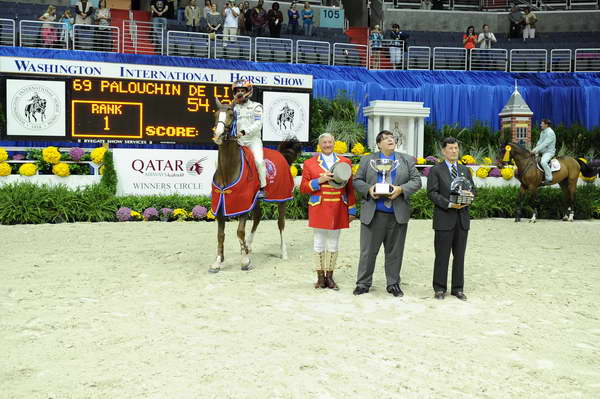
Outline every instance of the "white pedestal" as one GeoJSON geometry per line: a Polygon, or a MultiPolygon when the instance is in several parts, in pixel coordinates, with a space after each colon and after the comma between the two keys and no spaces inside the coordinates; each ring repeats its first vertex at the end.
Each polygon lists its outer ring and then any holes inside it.
{"type": "Polygon", "coordinates": [[[368,117],[368,122],[367,145],[371,151],[377,151],[376,140],[377,134],[382,130],[388,130],[397,135],[399,139],[397,146],[397,150],[417,157],[423,157],[424,137],[424,119],[430,115],[430,109],[423,106],[423,102],[411,102],[395,101],[378,100],[370,102],[369,106],[363,108],[364,115],[368,117]]]}

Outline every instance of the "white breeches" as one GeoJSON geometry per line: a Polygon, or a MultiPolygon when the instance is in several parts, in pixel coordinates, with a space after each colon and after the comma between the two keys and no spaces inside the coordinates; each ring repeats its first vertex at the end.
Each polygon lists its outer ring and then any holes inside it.
{"type": "Polygon", "coordinates": [[[535,37],[535,28],[532,28],[526,25],[523,30],[523,38],[526,39],[531,38],[529,39],[534,39],[535,37]]]}
{"type": "Polygon", "coordinates": [[[244,144],[250,149],[253,154],[258,172],[260,181],[261,188],[266,187],[266,171],[263,153],[263,149],[262,142],[258,141],[254,141],[244,144]]]}
{"type": "Polygon", "coordinates": [[[339,243],[339,239],[341,230],[331,230],[314,228],[314,251],[319,253],[325,251],[334,252],[338,252],[339,243]]]}

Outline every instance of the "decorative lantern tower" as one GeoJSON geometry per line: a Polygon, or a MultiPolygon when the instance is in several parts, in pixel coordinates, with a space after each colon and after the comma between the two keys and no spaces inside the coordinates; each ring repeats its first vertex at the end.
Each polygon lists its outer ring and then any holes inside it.
{"type": "Polygon", "coordinates": [[[499,114],[501,122],[501,128],[503,131],[508,128],[511,132],[512,141],[520,145],[531,145],[531,141],[532,119],[533,113],[518,91],[516,81],[515,82],[515,90],[510,98],[499,114]]]}

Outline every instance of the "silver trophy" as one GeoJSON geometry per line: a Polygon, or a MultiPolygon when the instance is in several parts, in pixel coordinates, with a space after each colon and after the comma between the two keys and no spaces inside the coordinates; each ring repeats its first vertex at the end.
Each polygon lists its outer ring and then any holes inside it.
{"type": "Polygon", "coordinates": [[[382,174],[383,178],[383,183],[375,183],[374,193],[378,195],[388,195],[394,190],[391,186],[390,178],[391,174],[394,170],[398,168],[399,164],[398,160],[384,159],[374,159],[370,161],[370,167],[378,173],[382,174]]]}
{"type": "Polygon", "coordinates": [[[475,197],[472,192],[473,187],[471,182],[467,178],[463,177],[457,177],[452,180],[450,187],[450,194],[449,198],[450,202],[457,204],[464,205],[468,205],[472,203],[475,197]]]}

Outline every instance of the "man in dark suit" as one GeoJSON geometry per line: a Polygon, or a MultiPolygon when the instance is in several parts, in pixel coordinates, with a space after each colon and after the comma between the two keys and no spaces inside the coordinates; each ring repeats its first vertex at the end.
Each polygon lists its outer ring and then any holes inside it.
{"type": "Polygon", "coordinates": [[[447,288],[449,258],[451,251],[453,256],[451,294],[464,301],[468,298],[463,292],[464,280],[464,262],[470,219],[467,205],[453,203],[449,200],[451,183],[457,176],[466,177],[471,183],[475,195],[475,189],[470,170],[458,162],[459,148],[457,140],[451,136],[442,141],[442,152],[445,158],[442,162],[432,168],[428,176],[427,187],[428,197],[434,204],[433,220],[435,257],[433,279],[433,287],[436,299],[444,299],[447,288]]]}
{"type": "Polygon", "coordinates": [[[400,287],[400,273],[408,222],[410,216],[409,197],[421,187],[421,177],[415,166],[415,159],[411,156],[394,151],[396,144],[396,138],[390,131],[384,130],[377,135],[376,141],[380,151],[372,154],[363,156],[353,182],[355,190],[362,194],[363,199],[360,214],[361,227],[360,236],[360,256],[357,281],[354,295],[360,295],[368,292],[371,285],[377,255],[382,244],[385,251],[385,269],[387,284],[387,291],[398,298],[404,295],[400,287]],[[382,183],[382,176],[370,167],[371,160],[387,159],[396,160],[400,164],[391,174],[390,180],[392,191],[389,195],[376,195],[374,188],[376,183],[382,183]]]}

